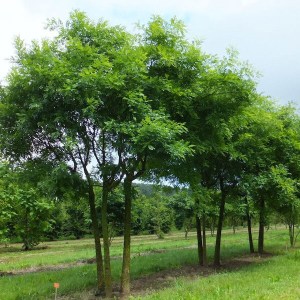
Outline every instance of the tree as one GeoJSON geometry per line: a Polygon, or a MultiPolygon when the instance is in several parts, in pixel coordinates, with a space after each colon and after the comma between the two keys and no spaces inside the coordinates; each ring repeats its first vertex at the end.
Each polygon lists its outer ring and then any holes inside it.
{"type": "Polygon", "coordinates": [[[269,211],[274,209],[278,211],[279,207],[287,203],[292,202],[295,197],[296,190],[295,180],[299,175],[299,170],[295,163],[296,158],[299,154],[298,138],[296,132],[295,121],[296,117],[291,108],[280,108],[266,98],[257,97],[254,105],[247,110],[240,127],[239,137],[237,140],[237,147],[243,156],[244,164],[242,176],[242,182],[247,185],[249,193],[254,202],[259,215],[259,228],[258,251],[261,255],[264,251],[264,229],[269,211]]]}
{"type": "MultiPolygon", "coordinates": [[[[227,57],[221,60],[203,53],[199,42],[189,43],[185,38],[185,27],[180,21],[173,19],[169,23],[158,17],[147,26],[144,37],[147,47],[149,71],[153,84],[148,87],[149,92],[155,95],[157,99],[161,99],[171,117],[178,122],[185,122],[188,131],[184,137],[194,146],[195,154],[183,164],[173,161],[160,161],[156,166],[155,174],[163,175],[169,179],[195,186],[201,184],[203,166],[207,167],[208,162],[213,161],[217,157],[225,157],[224,152],[229,151],[228,142],[231,133],[227,123],[231,116],[238,114],[246,106],[250,104],[255,87],[253,70],[246,64],[241,64],[237,59],[236,52],[230,50],[227,57]]],[[[215,173],[209,177],[214,181],[219,176],[215,173]]],[[[230,159],[230,154],[226,156],[230,159]]]]}
{"type": "Polygon", "coordinates": [[[72,172],[76,172],[86,179],[88,188],[90,212],[93,225],[97,262],[98,290],[102,290],[104,285],[102,257],[98,219],[96,208],[94,188],[95,172],[89,167],[92,161],[96,161],[103,187],[102,231],[104,236],[105,248],[105,264],[106,292],[109,296],[111,292],[109,253],[106,211],[105,207],[109,190],[114,184],[120,180],[111,155],[111,136],[104,124],[112,118],[107,112],[113,113],[128,92],[123,86],[127,84],[122,82],[125,77],[122,73],[124,70],[118,58],[125,55],[120,49],[126,47],[129,37],[124,30],[118,27],[109,27],[106,22],[92,23],[83,13],[75,12],[71,14],[69,22],[65,25],[58,21],[51,21],[50,28],[59,32],[54,40],[45,40],[41,44],[34,42],[27,50],[21,40],[16,40],[17,55],[15,59],[16,67],[9,77],[4,99],[1,119],[2,133],[10,133],[6,135],[2,134],[2,145],[6,154],[16,159],[24,158],[28,159],[33,156],[43,159],[67,162],[72,172]],[[124,93],[120,93],[120,89],[124,89],[124,93]]]}
{"type": "Polygon", "coordinates": [[[45,40],[40,43],[34,42],[27,48],[19,38],[16,42],[17,55],[15,59],[15,67],[8,77],[8,85],[5,89],[1,114],[2,148],[6,155],[14,159],[27,160],[33,157],[53,161],[65,162],[73,173],[77,172],[86,181],[88,188],[90,212],[93,225],[97,262],[98,290],[102,290],[105,282],[105,293],[109,298],[112,293],[109,242],[108,218],[107,214],[109,193],[124,179],[125,194],[124,265],[123,269],[126,294],[129,289],[129,279],[131,188],[133,180],[141,176],[146,168],[147,158],[156,155],[163,155],[183,158],[189,147],[180,137],[185,131],[184,125],[171,120],[160,103],[158,95],[146,92],[149,71],[144,47],[137,47],[137,39],[118,26],[113,27],[104,22],[93,23],[83,13],[76,11],[70,15],[70,20],[64,24],[60,21],[52,20],[49,24],[49,28],[57,32],[57,36],[52,40],[45,40]],[[95,181],[102,185],[101,216],[101,223],[104,251],[104,269],[102,262],[102,253],[94,187],[95,181]]]}
{"type": "Polygon", "coordinates": [[[31,250],[34,246],[38,245],[50,226],[50,215],[53,208],[53,202],[51,199],[47,199],[36,187],[23,180],[24,171],[16,168],[12,169],[6,165],[2,165],[1,171],[3,172],[2,186],[0,191],[1,215],[2,222],[1,231],[5,234],[9,223],[14,235],[20,238],[23,244],[22,248],[25,250],[31,250]]]}
{"type": "Polygon", "coordinates": [[[89,217],[88,208],[86,204],[86,199],[80,198],[75,198],[73,199],[69,199],[68,203],[64,206],[65,212],[65,218],[63,226],[63,231],[66,236],[73,236],[77,239],[84,237],[84,235],[88,233],[89,217]]]}
{"type": "Polygon", "coordinates": [[[184,229],[185,234],[185,238],[187,239],[189,231],[190,231],[194,224],[194,213],[195,215],[194,206],[194,199],[192,198],[191,191],[183,189],[181,190],[177,190],[175,195],[170,199],[169,204],[172,209],[174,212],[174,219],[175,225],[178,230],[184,229]]]}

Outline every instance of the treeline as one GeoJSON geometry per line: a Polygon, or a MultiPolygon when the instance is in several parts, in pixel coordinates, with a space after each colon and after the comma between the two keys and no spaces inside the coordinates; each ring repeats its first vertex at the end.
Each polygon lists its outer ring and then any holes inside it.
{"type": "MultiPolygon", "coordinates": [[[[11,242],[23,242],[23,250],[29,250],[36,246],[42,241],[51,241],[61,239],[79,239],[92,236],[92,228],[87,199],[87,195],[84,191],[84,183],[73,179],[68,187],[64,179],[64,191],[58,191],[60,177],[65,170],[61,170],[59,175],[56,169],[47,180],[43,182],[39,179],[30,178],[27,183],[20,182],[20,178],[28,177],[28,169],[13,169],[4,163],[1,167],[2,174],[1,187],[1,204],[0,243],[7,245],[11,242]],[[51,195],[56,188],[55,196],[51,195]]],[[[186,239],[190,231],[195,231],[197,211],[195,207],[195,196],[190,189],[152,184],[138,183],[133,186],[132,220],[131,225],[133,235],[155,234],[159,238],[164,238],[165,234],[175,230],[182,231],[186,239]]],[[[258,224],[258,212],[253,206],[249,209],[249,204],[237,203],[235,199],[227,200],[225,207],[224,225],[234,233],[238,227],[246,228],[248,213],[254,224],[258,224]]],[[[108,201],[108,223],[110,240],[123,235],[124,196],[122,190],[118,187],[110,195],[108,201]]],[[[219,196],[216,194],[206,208],[206,228],[213,237],[217,229],[218,213],[217,209],[219,196]]],[[[264,227],[279,224],[288,225],[283,217],[275,211],[270,211],[264,227]]],[[[101,201],[96,209],[101,214],[101,201]]],[[[100,198],[101,188],[95,189],[100,198]]],[[[99,227],[101,232],[101,222],[99,227]]]]}
{"type": "MultiPolygon", "coordinates": [[[[61,239],[79,239],[92,236],[92,227],[87,198],[87,194],[84,190],[84,183],[79,181],[69,182],[69,186],[64,182],[65,186],[63,191],[56,190],[53,197],[54,190],[50,191],[50,187],[54,189],[58,187],[57,178],[63,174],[57,174],[57,170],[51,174],[52,178],[43,182],[39,178],[37,182],[32,178],[24,184],[21,180],[27,173],[28,169],[14,169],[6,164],[1,166],[2,175],[0,197],[1,212],[0,233],[0,243],[7,245],[11,242],[21,242],[23,250],[30,250],[42,241],[51,241],[61,239]]],[[[173,188],[166,189],[159,186],[146,184],[139,184],[134,186],[134,193],[132,211],[132,221],[131,225],[133,234],[156,234],[158,238],[162,238],[173,229],[182,228],[176,221],[176,213],[182,213],[173,207],[173,196],[177,191],[173,188]]],[[[110,240],[123,234],[124,229],[123,218],[124,210],[123,191],[117,187],[108,197],[108,224],[110,240]]],[[[95,193],[100,199],[101,187],[95,189],[95,193]]],[[[101,202],[95,207],[99,214],[101,213],[101,202]]],[[[101,221],[99,227],[101,233],[101,221]]]]}
{"type": "MultiPolygon", "coordinates": [[[[175,18],[167,21],[155,16],[147,25],[139,27],[139,33],[131,34],[119,26],[111,26],[105,21],[92,22],[83,12],[74,11],[66,23],[52,19],[47,26],[57,35],[53,38],[26,46],[20,39],[16,40],[16,54],[13,68],[7,78],[8,84],[0,88],[1,105],[0,109],[1,145],[3,160],[13,162],[13,169],[24,166],[34,174],[38,174],[44,185],[35,180],[41,194],[47,192],[51,199],[58,199],[67,192],[68,181],[78,202],[83,192],[89,211],[89,217],[95,243],[98,292],[110,297],[112,293],[110,258],[111,218],[112,211],[120,213],[115,222],[122,220],[122,225],[116,225],[124,235],[123,260],[121,279],[121,292],[126,296],[130,291],[130,234],[135,231],[137,219],[142,224],[146,217],[147,205],[154,223],[151,228],[159,234],[167,217],[158,213],[162,204],[168,202],[182,219],[174,217],[175,224],[189,228],[194,221],[197,233],[199,264],[206,265],[206,231],[215,223],[216,237],[214,261],[215,267],[221,265],[221,236],[226,214],[236,225],[242,216],[248,227],[250,252],[256,251],[251,232],[253,216],[257,216],[259,228],[257,252],[264,253],[264,232],[270,216],[276,214],[288,225],[291,245],[295,244],[299,224],[300,120],[296,108],[291,105],[281,106],[256,92],[256,74],[248,64],[239,62],[236,51],[231,50],[222,58],[204,53],[199,42],[187,40],[184,24],[175,18]],[[136,179],[155,182],[160,181],[185,188],[171,195],[167,202],[164,194],[157,194],[157,207],[152,207],[148,196],[137,200],[133,183],[136,179]],[[37,162],[50,167],[48,171],[37,172],[37,162]],[[62,174],[57,181],[51,174],[62,169],[62,174]],[[140,211],[135,215],[134,204],[140,211]]],[[[23,207],[32,201],[31,208],[40,206],[26,188],[24,193],[17,189],[0,198],[7,202],[11,193],[24,200],[23,207]]],[[[28,176],[21,176],[19,180],[24,185],[28,176]]]]}

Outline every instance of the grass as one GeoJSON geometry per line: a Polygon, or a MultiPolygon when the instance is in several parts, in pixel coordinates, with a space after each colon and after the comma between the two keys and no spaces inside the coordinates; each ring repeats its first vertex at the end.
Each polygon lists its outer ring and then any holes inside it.
{"type": "MultiPolygon", "coordinates": [[[[0,248],[0,271],[11,271],[44,266],[64,264],[77,262],[77,261],[89,259],[95,257],[95,253],[93,239],[83,239],[81,240],[59,241],[43,243],[42,242],[36,250],[27,252],[21,251],[21,246],[18,244],[14,244],[7,248],[0,248]]],[[[183,239],[183,233],[168,235],[164,240],[158,240],[156,236],[137,236],[132,238],[132,253],[137,254],[154,251],[156,250],[186,247],[193,246],[196,242],[195,234],[191,234],[191,237],[187,240],[183,239]]],[[[122,255],[122,238],[115,238],[110,249],[111,255],[116,257],[122,255]]]]}
{"type": "Polygon", "coordinates": [[[175,281],[171,287],[147,296],[132,298],[133,299],[157,300],[160,299],[168,300],[179,299],[193,300],[206,299],[216,300],[220,299],[225,300],[258,299],[262,300],[284,299],[300,299],[300,250],[295,251],[281,256],[274,257],[267,261],[262,262],[234,272],[227,272],[210,276],[205,278],[200,278],[191,282],[184,279],[179,279],[175,281]]]}
{"type": "MultiPolygon", "coordinates": [[[[54,293],[53,282],[59,282],[61,286],[59,290],[59,295],[66,295],[89,290],[95,286],[96,278],[96,272],[94,264],[53,271],[41,272],[0,278],[0,299],[20,299],[24,300],[29,299],[49,299],[53,298],[54,293]]],[[[153,236],[133,237],[132,279],[137,278],[143,275],[147,275],[155,273],[161,270],[179,268],[184,265],[193,264],[197,263],[197,255],[195,247],[196,241],[194,233],[188,240],[183,239],[183,234],[175,234],[167,236],[164,240],[159,240],[153,236]],[[165,249],[165,252],[153,252],[148,255],[139,255],[146,251],[155,251],[159,249],[165,249]]],[[[73,262],[79,258],[86,259],[94,256],[92,240],[82,240],[80,241],[62,241],[49,244],[47,249],[36,250],[26,253],[18,251],[3,252],[3,248],[0,256],[0,260],[9,262],[7,270],[19,269],[23,266],[35,266],[55,264],[68,261],[73,262]]],[[[230,232],[225,231],[222,239],[223,243],[222,254],[223,260],[242,255],[248,252],[247,237],[247,232],[241,231],[234,235],[230,232]]],[[[282,252],[285,248],[286,241],[288,241],[288,235],[286,230],[271,230],[266,233],[266,250],[274,252],[282,252]]],[[[121,258],[112,260],[112,269],[113,279],[116,283],[119,279],[121,267],[121,258]]],[[[115,239],[111,248],[112,255],[119,256],[122,251],[122,239],[115,239]]],[[[208,236],[208,257],[212,259],[214,238],[208,236]]],[[[181,285],[188,284],[180,280],[176,284],[179,289],[178,294],[180,298],[168,298],[171,299],[200,299],[198,298],[187,298],[179,293],[181,285]]],[[[237,277],[227,282],[228,289],[233,290],[230,282],[234,282],[242,275],[237,275],[237,277]]],[[[295,265],[293,257],[288,260],[295,265]]],[[[218,276],[230,276],[227,274],[215,275],[218,276]]],[[[148,297],[161,297],[157,294],[148,297]]],[[[151,299],[165,299],[163,295],[162,298],[148,298],[151,299]]],[[[192,287],[188,287],[188,291],[193,291],[192,287]]],[[[218,298],[205,298],[204,299],[216,299],[218,298]]]]}
{"type": "MultiPolygon", "coordinates": [[[[8,300],[13,299],[20,299],[24,300],[29,299],[46,299],[54,292],[53,285],[54,282],[60,282],[61,287],[59,291],[62,294],[67,294],[76,292],[85,289],[94,287],[96,279],[96,271],[94,265],[86,265],[57,271],[32,273],[18,276],[6,277],[0,278],[0,299],[4,299],[8,300]]],[[[132,259],[132,278],[137,278],[142,275],[152,274],[161,270],[172,268],[177,268],[183,265],[195,263],[197,257],[194,249],[182,249],[180,250],[171,250],[167,252],[152,254],[148,256],[138,256],[132,259]]],[[[120,259],[112,261],[112,273],[114,282],[118,280],[121,269],[121,260],[120,259]]]]}

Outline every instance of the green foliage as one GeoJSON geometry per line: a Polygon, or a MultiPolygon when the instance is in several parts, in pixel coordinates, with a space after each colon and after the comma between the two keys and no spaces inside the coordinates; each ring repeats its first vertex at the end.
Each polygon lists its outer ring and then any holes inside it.
{"type": "Polygon", "coordinates": [[[69,199],[64,199],[65,203],[64,206],[65,214],[62,226],[62,231],[65,236],[73,236],[77,239],[83,238],[87,233],[90,233],[89,226],[90,228],[90,223],[89,212],[86,199],[80,198],[79,199],[74,197],[69,199]]]}
{"type": "Polygon", "coordinates": [[[49,213],[53,206],[53,204],[46,200],[39,199],[37,193],[32,189],[27,190],[17,190],[14,196],[16,199],[14,210],[16,211],[15,226],[15,230],[17,235],[19,235],[23,243],[23,249],[27,250],[31,249],[39,243],[41,237],[48,228],[49,224],[49,213]]]}
{"type": "MultiPolygon", "coordinates": [[[[23,240],[25,250],[33,247],[46,232],[50,239],[58,238],[61,233],[72,234],[78,239],[88,232],[91,218],[94,232],[98,231],[98,220],[96,214],[88,217],[86,202],[88,198],[91,213],[95,207],[93,193],[95,184],[101,184],[103,198],[99,203],[102,216],[101,223],[105,249],[105,263],[109,268],[108,228],[114,234],[122,234],[124,223],[129,237],[129,222],[124,221],[124,202],[121,190],[116,189],[121,182],[131,183],[138,178],[158,180],[162,177],[176,183],[182,183],[193,191],[193,195],[183,190],[174,195],[158,191],[148,191],[148,196],[137,194],[133,202],[133,232],[154,232],[160,237],[171,229],[174,219],[177,228],[191,228],[194,215],[200,215],[213,232],[216,221],[219,216],[219,234],[222,228],[223,213],[222,204],[226,200],[226,221],[235,227],[245,216],[245,196],[251,205],[251,215],[258,212],[262,223],[267,223],[268,215],[277,214],[289,226],[291,246],[296,242],[295,228],[299,227],[300,118],[293,106],[279,107],[269,99],[257,94],[255,80],[257,76],[250,65],[239,61],[237,51],[230,48],[222,59],[203,53],[200,42],[188,42],[184,24],[175,18],[167,21],[155,15],[146,26],[139,26],[140,33],[134,36],[119,26],[112,26],[104,21],[93,22],[83,12],[73,11],[67,22],[52,19],[47,27],[54,32],[54,38],[26,45],[19,37],[15,42],[14,66],[8,77],[8,85],[0,87],[0,148],[2,156],[14,162],[13,173],[8,165],[1,166],[0,195],[1,218],[0,223],[0,238],[4,241],[16,235],[23,240]]],[[[125,219],[130,220],[129,211],[125,219]]]]}
{"type": "Polygon", "coordinates": [[[39,195],[37,191],[32,188],[17,186],[10,186],[7,191],[1,190],[1,203],[6,202],[2,208],[1,214],[2,224],[1,228],[8,236],[6,226],[10,224],[10,233],[20,238],[23,243],[23,250],[29,250],[38,244],[47,230],[49,230],[50,223],[49,222],[50,213],[53,208],[53,203],[39,195]]]}
{"type": "Polygon", "coordinates": [[[174,221],[175,225],[178,230],[184,229],[186,236],[191,229],[194,225],[195,215],[194,200],[189,190],[183,190],[177,190],[173,197],[169,200],[169,206],[173,209],[174,213],[174,221]]]}
{"type": "Polygon", "coordinates": [[[239,197],[230,197],[230,198],[227,204],[226,202],[225,209],[225,224],[227,223],[228,225],[232,227],[234,234],[238,226],[242,225],[246,215],[246,204],[241,202],[239,197]]]}
{"type": "Polygon", "coordinates": [[[159,238],[163,238],[166,233],[170,232],[171,228],[173,224],[173,211],[170,207],[168,198],[162,191],[158,189],[149,197],[142,195],[137,195],[133,203],[133,216],[132,225],[134,233],[145,233],[156,234],[159,238]]]}

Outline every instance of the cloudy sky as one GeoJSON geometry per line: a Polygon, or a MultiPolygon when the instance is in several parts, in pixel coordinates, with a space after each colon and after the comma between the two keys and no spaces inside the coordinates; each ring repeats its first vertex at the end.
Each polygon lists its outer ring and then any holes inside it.
{"type": "Polygon", "coordinates": [[[227,47],[234,47],[239,51],[241,60],[247,60],[263,75],[259,80],[258,91],[270,96],[282,104],[292,101],[300,106],[300,0],[294,0],[141,0],[10,0],[2,3],[0,13],[0,36],[1,40],[0,53],[0,78],[2,82],[10,67],[9,59],[14,53],[13,41],[16,36],[20,36],[27,41],[48,36],[47,32],[43,29],[47,19],[53,17],[66,20],[70,12],[76,8],[86,12],[90,18],[96,20],[101,18],[107,20],[112,24],[120,24],[132,30],[137,22],[146,23],[154,13],[166,18],[176,16],[186,24],[190,39],[199,39],[203,41],[203,48],[206,52],[223,56],[227,47]]]}

